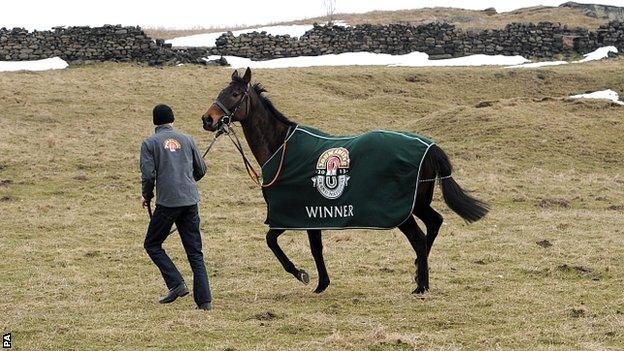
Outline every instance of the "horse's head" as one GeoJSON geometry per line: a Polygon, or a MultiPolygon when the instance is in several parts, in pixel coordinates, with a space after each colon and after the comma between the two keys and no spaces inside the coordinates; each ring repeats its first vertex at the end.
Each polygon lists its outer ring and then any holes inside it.
{"type": "Polygon", "coordinates": [[[249,99],[251,75],[251,69],[247,68],[243,77],[241,78],[237,70],[233,71],[231,83],[218,94],[217,98],[201,118],[203,123],[203,129],[210,131],[214,131],[218,130],[222,123],[230,123],[233,121],[240,121],[244,120],[249,112],[250,103],[249,99]]]}

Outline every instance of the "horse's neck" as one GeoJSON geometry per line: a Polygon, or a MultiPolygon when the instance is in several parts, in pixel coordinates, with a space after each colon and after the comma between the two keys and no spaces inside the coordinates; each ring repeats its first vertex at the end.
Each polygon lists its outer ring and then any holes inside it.
{"type": "Polygon", "coordinates": [[[288,131],[288,126],[274,118],[260,103],[253,107],[245,120],[241,123],[245,137],[250,148],[259,165],[263,165],[278,149],[283,143],[288,131]]]}

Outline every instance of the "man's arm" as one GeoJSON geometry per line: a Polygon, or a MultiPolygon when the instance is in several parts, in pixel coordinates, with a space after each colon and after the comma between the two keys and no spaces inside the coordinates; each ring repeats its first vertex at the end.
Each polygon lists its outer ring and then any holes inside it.
{"type": "Polygon", "coordinates": [[[191,138],[192,149],[193,161],[193,176],[195,181],[199,181],[205,174],[207,170],[207,167],[202,157],[199,153],[197,149],[196,145],[193,139],[191,138]]]}
{"type": "Polygon", "coordinates": [[[141,176],[142,186],[142,195],[144,199],[148,204],[154,195],[153,192],[156,179],[156,172],[153,152],[150,149],[148,143],[144,140],[141,146],[140,161],[141,176]]]}

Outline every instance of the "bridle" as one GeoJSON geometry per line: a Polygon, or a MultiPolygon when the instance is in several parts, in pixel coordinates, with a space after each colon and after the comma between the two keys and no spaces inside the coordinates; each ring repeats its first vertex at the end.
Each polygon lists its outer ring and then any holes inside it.
{"type": "MultiPolygon", "coordinates": [[[[250,112],[249,83],[247,83],[243,95],[230,110],[217,98],[213,103],[224,113],[217,122],[217,130],[214,141],[222,134],[226,134],[232,142],[240,154],[248,174],[254,183],[262,188],[266,188],[272,186],[277,180],[282,170],[287,145],[286,141],[291,131],[291,127],[288,128],[284,142],[281,147],[282,149],[280,161],[277,172],[272,180],[268,183],[263,183],[261,175],[255,170],[245,153],[241,142],[231,125],[235,122],[233,118],[244,103],[245,105],[245,119],[250,112]]],[[[207,155],[208,149],[204,155],[207,155]]]]}
{"type": "Polygon", "coordinates": [[[234,117],[244,102],[245,104],[245,116],[249,115],[249,101],[250,103],[249,94],[249,84],[245,84],[245,90],[241,97],[232,108],[232,110],[228,109],[222,102],[217,99],[213,102],[213,106],[215,105],[224,113],[217,122],[217,127],[218,131],[222,131],[222,126],[225,125],[230,126],[234,121],[234,117]]]}

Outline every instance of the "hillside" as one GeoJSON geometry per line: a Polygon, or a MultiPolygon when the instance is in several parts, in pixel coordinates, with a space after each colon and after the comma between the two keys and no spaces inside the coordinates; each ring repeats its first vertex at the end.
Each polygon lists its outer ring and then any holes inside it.
{"type": "MultiPolygon", "coordinates": [[[[325,257],[333,283],[323,295],[316,295],[284,272],[265,243],[265,206],[260,192],[247,177],[238,155],[227,138],[220,139],[208,158],[209,172],[200,185],[204,249],[214,293],[214,310],[207,314],[195,310],[189,297],[166,307],[155,302],[164,289],[161,278],[142,248],[148,214],[139,205],[138,153],[140,141],[152,133],[151,110],[156,103],[167,102],[176,111],[176,127],[192,135],[202,149],[213,136],[201,130],[200,116],[230,79],[230,69],[196,66],[149,68],[120,63],[97,64],[52,72],[0,74],[0,108],[5,112],[0,133],[0,216],[3,283],[0,287],[0,329],[13,332],[15,347],[23,350],[121,349],[292,350],[615,350],[623,348],[624,223],[623,108],[604,101],[568,100],[568,95],[609,88],[624,93],[624,60],[615,60],[537,70],[512,70],[501,68],[418,68],[354,67],[254,70],[254,81],[263,82],[278,109],[295,121],[337,134],[351,134],[373,129],[409,130],[432,137],[451,156],[457,181],[493,207],[486,220],[468,226],[442,203],[437,189],[433,205],[446,219],[430,258],[432,290],[423,298],[413,296],[414,253],[399,231],[333,231],[324,235],[325,257]]],[[[305,233],[288,231],[279,242],[296,264],[316,276],[305,233]]],[[[165,245],[187,278],[191,276],[177,235],[165,245]]]]}
{"type": "MultiPolygon", "coordinates": [[[[465,29],[487,29],[502,28],[509,23],[516,22],[530,22],[537,23],[543,21],[560,22],[569,26],[594,29],[607,22],[611,19],[600,16],[594,16],[584,8],[554,7],[537,7],[520,9],[510,12],[492,14],[485,11],[481,11],[439,7],[410,10],[388,11],[375,11],[359,14],[336,14],[335,19],[353,25],[368,23],[373,24],[383,24],[398,23],[415,25],[437,21],[450,23],[465,29]]],[[[189,30],[172,30],[153,28],[148,28],[144,30],[154,38],[170,39],[176,37],[211,32],[217,32],[242,28],[201,28],[189,30]]],[[[308,24],[325,22],[328,18],[318,17],[298,21],[286,22],[275,24],[308,24]]]]}

